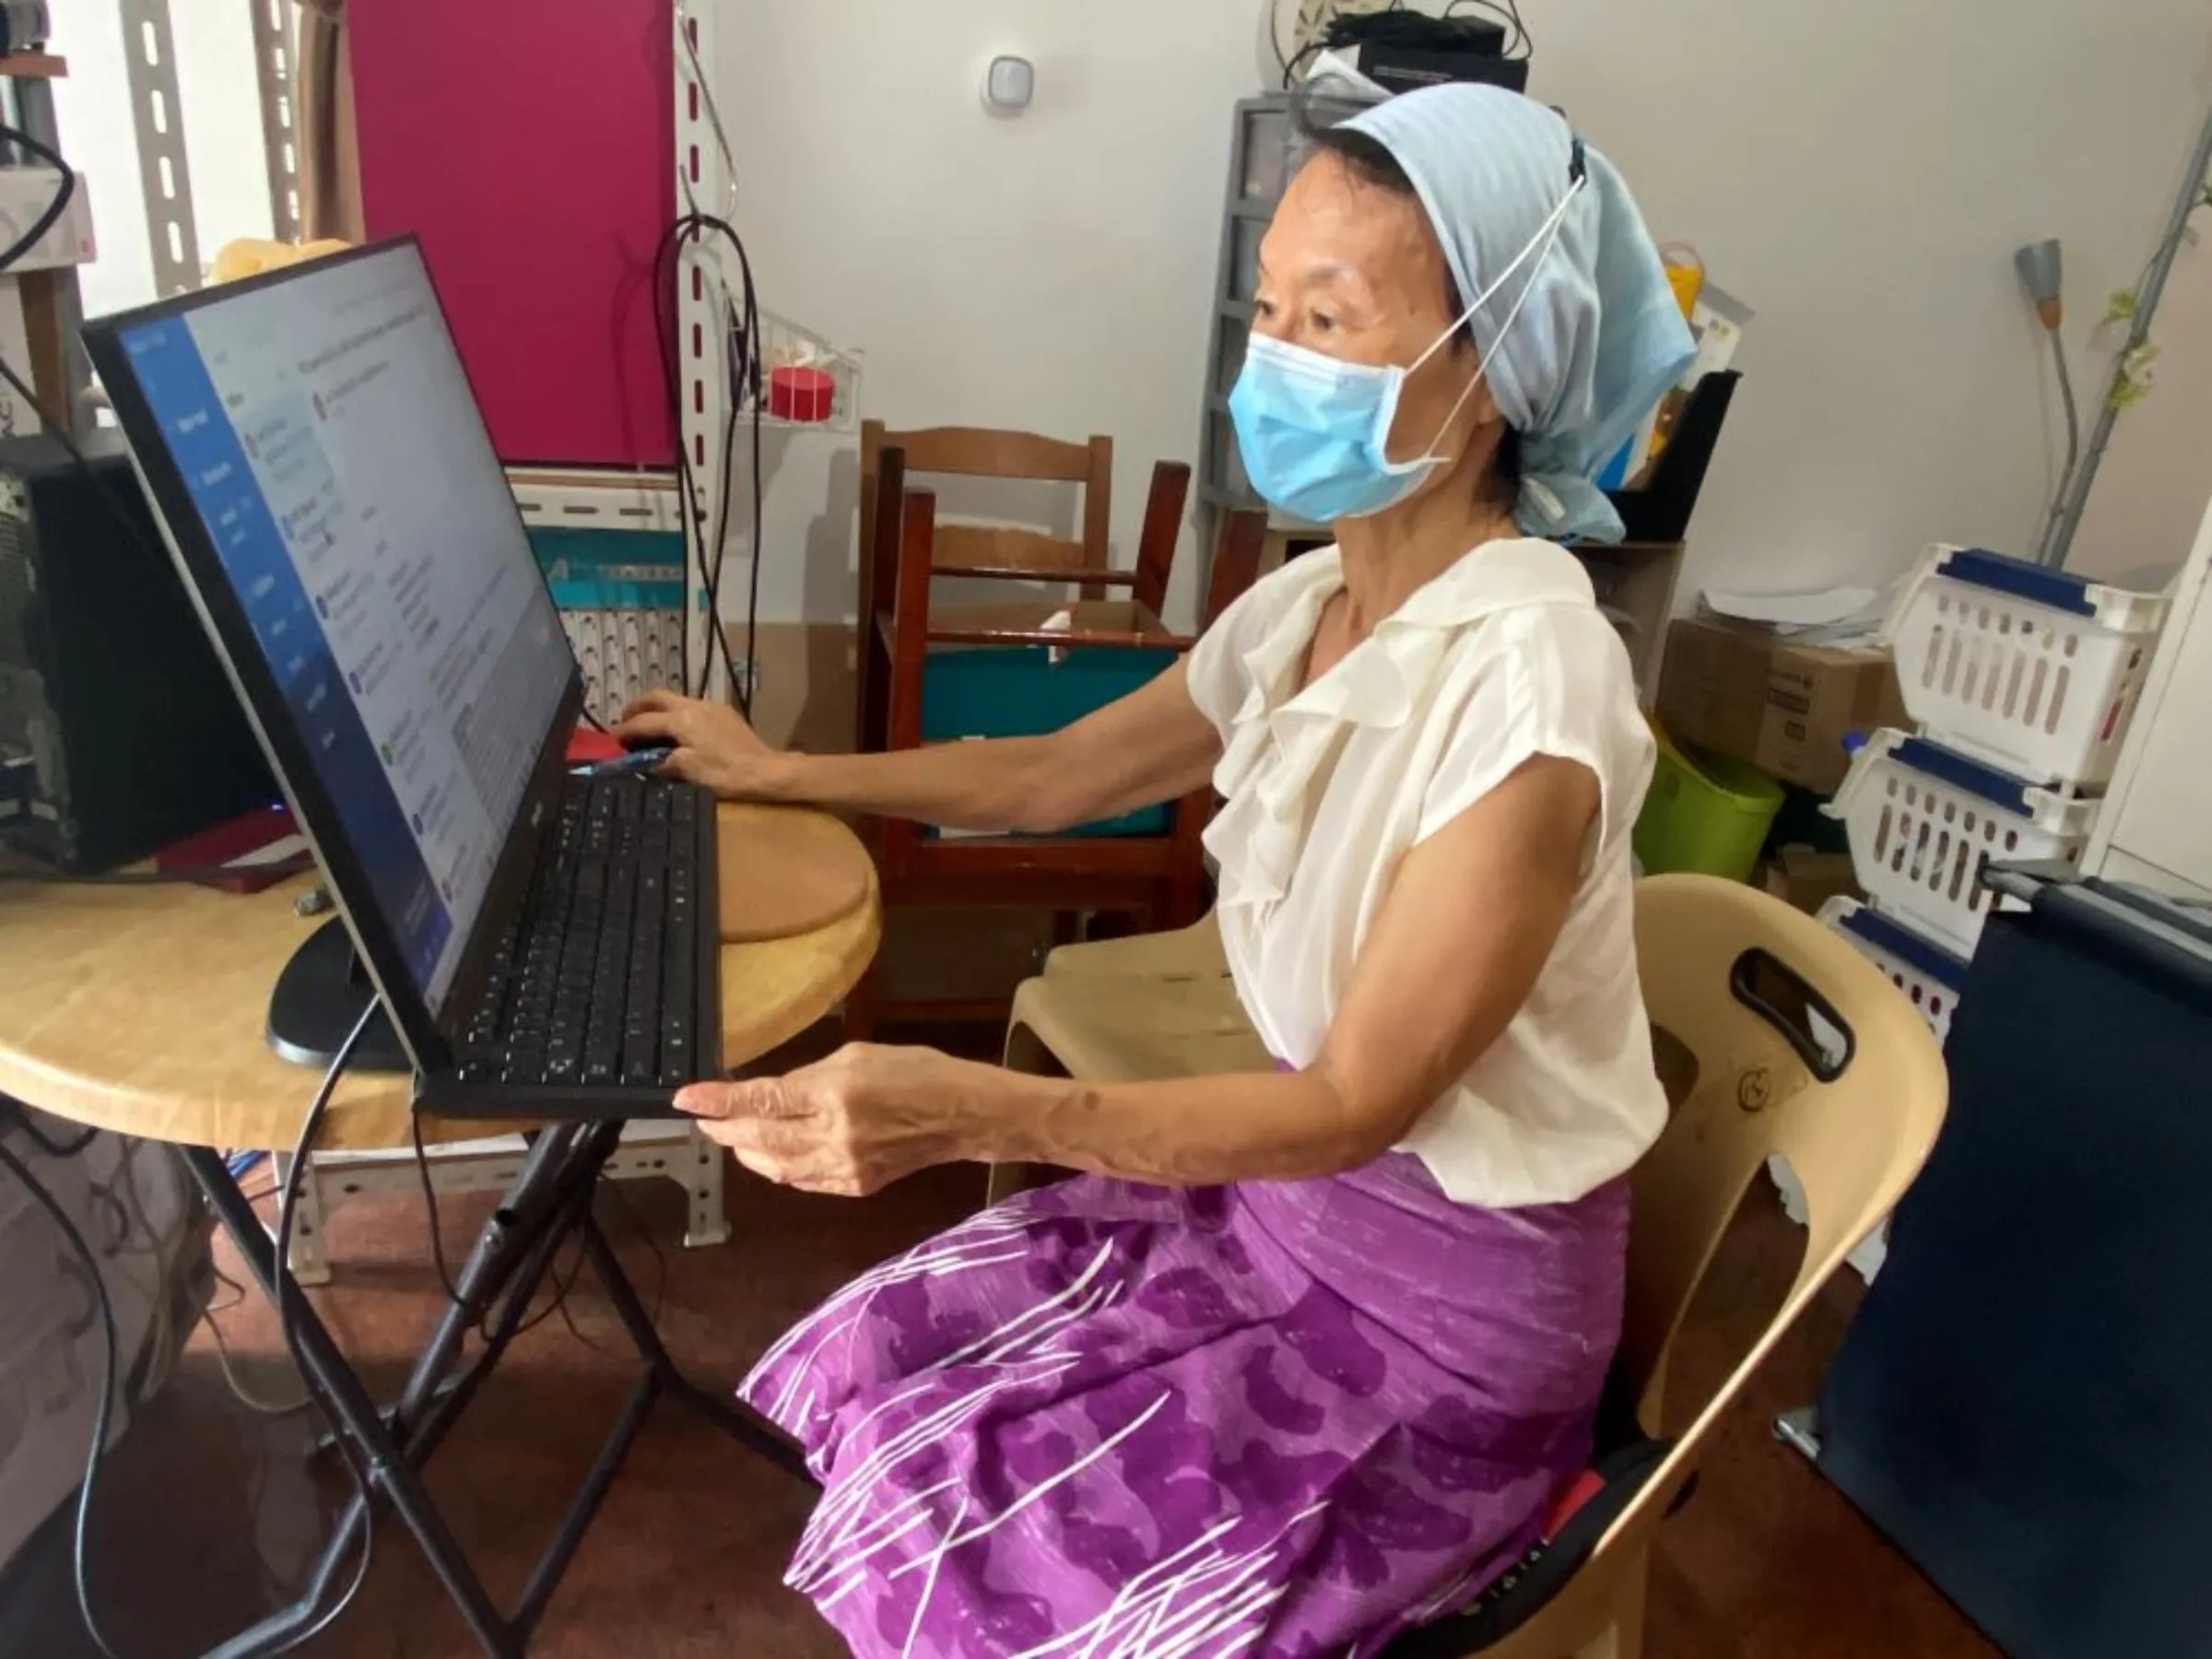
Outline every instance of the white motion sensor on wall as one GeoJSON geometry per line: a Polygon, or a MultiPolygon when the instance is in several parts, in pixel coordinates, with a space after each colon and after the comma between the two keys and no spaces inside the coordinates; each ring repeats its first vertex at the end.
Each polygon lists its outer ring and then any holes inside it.
{"type": "Polygon", "coordinates": [[[983,82],[982,94],[984,105],[992,113],[1003,115],[1019,114],[1030,105],[1035,91],[1035,72],[1033,64],[1024,57],[1002,54],[990,59],[983,82]]]}

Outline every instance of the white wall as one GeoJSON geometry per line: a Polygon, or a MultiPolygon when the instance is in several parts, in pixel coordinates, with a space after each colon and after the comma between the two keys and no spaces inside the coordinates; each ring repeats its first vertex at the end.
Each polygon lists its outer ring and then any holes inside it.
{"type": "MultiPolygon", "coordinates": [[[[2184,241],[2172,269],[2149,336],[2159,351],[2152,394],[2119,416],[2068,558],[2068,568],[2081,574],[2136,586],[2153,586],[2186,560],[2212,491],[2212,246],[2184,241]]],[[[2090,358],[2097,372],[2085,382],[2080,366],[2076,369],[2077,391],[2083,404],[2084,443],[2105,394],[2106,357],[2090,358]]],[[[2200,231],[2212,234],[2212,213],[2201,213],[2197,221],[2200,231]]]]}
{"type": "MultiPolygon", "coordinates": [[[[1045,6],[1011,0],[912,5],[891,0],[724,0],[716,12],[722,110],[739,161],[739,211],[765,306],[865,351],[865,411],[895,426],[968,424],[1030,429],[1075,440],[1100,431],[1116,439],[1113,528],[1122,563],[1131,558],[1153,462],[1194,457],[1232,103],[1258,85],[1256,15],[1247,5],[1161,0],[1045,6]],[[980,105],[982,67],[996,51],[1019,52],[1038,64],[1036,104],[1018,120],[992,119],[980,105]]],[[[772,446],[762,614],[821,616],[844,614],[855,469],[850,452],[816,434],[795,434],[772,446]],[[811,544],[804,572],[795,560],[798,537],[811,544]]],[[[1193,567],[1187,537],[1178,573],[1186,593],[1193,567]]]]}
{"type": "MultiPolygon", "coordinates": [[[[2077,331],[2136,276],[2206,99],[2212,25],[2200,0],[2124,0],[2096,7],[2042,0],[1684,1],[1655,7],[1618,0],[1523,0],[1537,48],[1533,92],[1557,102],[1630,177],[1656,232],[1697,241],[1718,280],[1757,308],[1741,390],[1694,528],[1691,580],[1779,587],[1892,571],[1936,536],[2024,548],[2033,537],[2050,467],[2041,355],[2009,264],[2018,242],[2050,233],[2065,238],[2077,331]]],[[[959,421],[1115,435],[1118,534],[1129,540],[1152,458],[1194,459],[1231,101],[1261,84],[1257,6],[1228,0],[1042,6],[1014,0],[725,0],[717,12],[721,100],[744,175],[739,212],[768,305],[867,351],[866,408],[894,424],[959,421]],[[977,105],[980,65],[993,50],[1019,50],[1039,62],[1037,107],[1018,121],[992,121],[977,105]]],[[[850,460],[820,435],[779,443],[771,469],[764,615],[836,616],[849,601],[850,460]]],[[[2077,358],[2086,396],[2102,382],[2100,362],[2077,358]]]]}
{"type": "MultiPolygon", "coordinates": [[[[70,61],[71,76],[56,84],[56,109],[64,155],[82,175],[91,194],[100,258],[79,274],[85,312],[89,316],[151,300],[156,292],[127,79],[119,0],[78,0],[58,10],[53,48],[70,61]]],[[[171,0],[170,9],[188,170],[202,265],[229,240],[271,235],[271,218],[250,11],[236,0],[171,0]]]]}

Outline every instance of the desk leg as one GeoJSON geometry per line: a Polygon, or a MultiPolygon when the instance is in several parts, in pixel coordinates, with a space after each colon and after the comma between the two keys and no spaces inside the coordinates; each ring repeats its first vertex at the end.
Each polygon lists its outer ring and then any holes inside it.
{"type": "Polygon", "coordinates": [[[186,1159],[259,1284],[288,1310],[311,1390],[342,1438],[350,1439],[369,1468],[369,1492],[347,1502],[303,1598],[211,1653],[206,1659],[262,1659],[287,1650],[321,1619],[378,1499],[390,1500],[491,1659],[518,1659],[654,1401],[665,1394],[700,1412],[752,1452],[803,1479],[809,1478],[797,1450],[765,1421],[691,1383],[680,1374],[591,1212],[598,1177],[620,1139],[618,1122],[564,1124],[535,1136],[520,1172],[472,1249],[437,1327],[389,1416],[380,1411],[315,1313],[217,1152],[188,1148],[186,1159]],[[647,1369],[530,1580],[513,1615],[502,1618],[424,1491],[418,1474],[512,1340],[561,1243],[577,1239],[647,1369]],[[449,1378],[469,1329],[483,1326],[484,1348],[459,1375],[449,1378]]]}
{"type": "Polygon", "coordinates": [[[661,1389],[715,1425],[761,1458],[804,1482],[815,1484],[798,1447],[776,1428],[735,1400],[704,1390],[684,1376],[666,1351],[635,1290],[596,1223],[586,1218],[582,1232],[582,1245],[617,1312],[661,1389]]]}
{"type": "MultiPolygon", "coordinates": [[[[219,1153],[208,1147],[189,1147],[183,1155],[215,1211],[263,1289],[287,1312],[310,1387],[324,1408],[364,1453],[373,1491],[388,1499],[418,1540],[486,1653],[495,1659],[520,1659],[521,1646],[512,1641],[487,1592],[438,1513],[375,1405],[277,1253],[219,1153]]],[[[371,1524],[364,1505],[349,1505],[305,1597],[212,1652],[207,1659],[238,1659],[281,1653],[312,1627],[352,1546],[356,1528],[371,1524]]]]}

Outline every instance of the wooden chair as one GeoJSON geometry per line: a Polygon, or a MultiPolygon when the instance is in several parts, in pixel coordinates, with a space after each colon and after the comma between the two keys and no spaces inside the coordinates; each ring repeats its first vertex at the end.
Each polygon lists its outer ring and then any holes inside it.
{"type": "MultiPolygon", "coordinates": [[[[1160,622],[1189,478],[1188,466],[1166,462],[1156,466],[1134,570],[1113,571],[1093,561],[1088,546],[1026,529],[937,524],[934,491],[908,487],[912,456],[877,428],[872,452],[864,438],[862,626],[858,745],[865,752],[921,746],[924,677],[932,647],[951,645],[1183,650],[1193,641],[1160,622]],[[1125,601],[1085,600],[1071,606],[1031,598],[953,610],[932,607],[931,583],[942,575],[1127,588],[1125,601]],[[1073,610],[1073,629],[1053,632],[1041,626],[1054,610],[1073,610]]],[[[1071,912],[1130,912],[1153,928],[1189,924],[1203,909],[1205,876],[1200,838],[1214,804],[1209,787],[1174,805],[1165,835],[939,838],[909,822],[879,821],[868,833],[887,904],[990,904],[1071,912]]],[[[1065,477],[1083,460],[1086,523],[1104,524],[1106,440],[1084,448],[1022,434],[940,429],[911,435],[935,473],[1065,477]]],[[[1265,533],[1264,516],[1243,512],[1226,519],[1202,619],[1208,623],[1255,578],[1265,533]]],[[[886,1016],[878,977],[872,972],[847,1000],[847,1035],[863,1041],[886,1016]]],[[[898,1017],[917,1020],[1001,1017],[1004,1001],[993,1006],[956,1002],[899,1004],[898,1017]]]]}
{"type": "MultiPolygon", "coordinates": [[[[1636,888],[1636,929],[1642,983],[1674,1112],[1661,1138],[1636,1168],[1625,1325],[1612,1380],[1621,1419],[1609,1435],[1615,1477],[1552,1536],[1547,1553],[1465,1613],[1404,1637],[1388,1651],[1394,1659],[1637,1659],[1650,1553],[1659,1524],[1682,1495],[1722,1417],[1848,1254],[1895,1206],[1932,1147],[1948,1097],[1942,1055],[1919,1013],[1869,961],[1815,920],[1751,888],[1697,875],[1647,877],[1636,888]],[[1739,1203],[1771,1154],[1785,1156],[1806,1190],[1810,1215],[1806,1254],[1779,1312],[1675,1439],[1661,1438],[1683,1414],[1665,1411],[1667,1362],[1693,1296],[1739,1203]]],[[[1135,941],[1067,947],[1018,994],[1006,1044],[1009,1065],[1102,1080],[1222,1073],[1267,1064],[1237,1005],[1209,923],[1144,952],[1120,948],[1135,941]]]]}

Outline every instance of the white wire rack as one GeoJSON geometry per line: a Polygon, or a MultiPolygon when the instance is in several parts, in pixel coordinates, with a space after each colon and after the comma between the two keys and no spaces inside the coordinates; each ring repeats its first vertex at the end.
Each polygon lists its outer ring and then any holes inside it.
{"type": "Polygon", "coordinates": [[[763,369],[757,384],[741,387],[739,417],[750,418],[756,391],[763,394],[761,415],[764,424],[850,433],[857,428],[862,359],[858,353],[837,346],[821,335],[764,309],[759,312],[759,359],[763,369]]]}
{"type": "MultiPolygon", "coordinates": [[[[742,315],[740,273],[721,238],[700,237],[683,241],[677,260],[677,316],[681,411],[679,441],[694,477],[700,522],[689,526],[687,640],[690,662],[704,662],[712,622],[705,600],[706,546],[720,517],[718,463],[726,420],[753,415],[753,390],[735,373],[742,315]]],[[[739,187],[735,157],[710,84],[717,24],[713,7],[679,2],[673,8],[676,211],[738,219],[739,187]]],[[[763,369],[761,425],[849,433],[858,425],[862,355],[797,323],[761,308],[758,359],[763,369]],[[828,408],[823,410],[811,373],[789,378],[781,393],[774,382],[778,368],[828,375],[828,408]]],[[[726,701],[729,692],[727,653],[717,652],[707,678],[706,696],[726,701]]],[[[732,538],[749,534],[734,500],[727,520],[732,538]]],[[[759,480],[733,481],[734,489],[758,488],[759,480]]]]}

